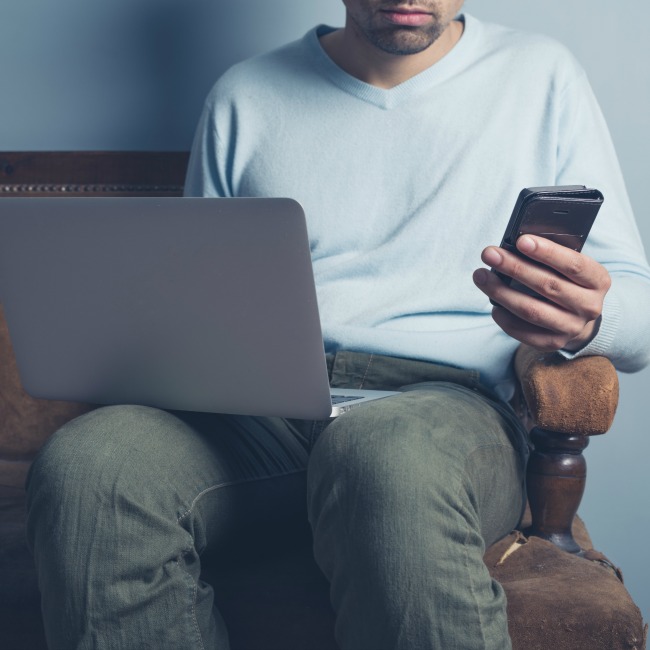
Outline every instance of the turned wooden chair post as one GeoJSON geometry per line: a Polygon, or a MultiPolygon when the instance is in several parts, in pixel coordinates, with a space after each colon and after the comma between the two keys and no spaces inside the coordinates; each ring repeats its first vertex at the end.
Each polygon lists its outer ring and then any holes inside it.
{"type": "Polygon", "coordinates": [[[556,353],[543,354],[523,345],[518,349],[515,359],[515,369],[520,382],[523,405],[533,447],[527,470],[527,488],[532,524],[525,532],[548,540],[569,553],[580,554],[582,550],[573,537],[572,526],[584,492],[586,481],[586,461],[582,453],[589,443],[589,436],[606,433],[612,424],[618,402],[618,378],[612,363],[602,357],[585,357],[569,360],[556,353]]]}
{"type": "Polygon", "coordinates": [[[581,553],[581,548],[573,538],[572,525],[584,492],[586,481],[586,461],[582,452],[588,446],[589,438],[583,435],[568,435],[535,427],[530,433],[531,441],[534,446],[529,462],[527,474],[528,497],[532,518],[532,524],[524,533],[549,540],[569,553],[581,553]]]}

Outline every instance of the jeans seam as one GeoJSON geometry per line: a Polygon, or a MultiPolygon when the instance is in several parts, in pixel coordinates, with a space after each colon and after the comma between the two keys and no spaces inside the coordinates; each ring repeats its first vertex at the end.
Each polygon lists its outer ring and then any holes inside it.
{"type": "Polygon", "coordinates": [[[362,389],[366,380],[371,365],[373,361],[374,355],[372,352],[369,356],[367,365],[359,386],[359,389],[362,389]]]}
{"type": "MultiPolygon", "coordinates": [[[[484,625],[483,616],[479,605],[474,586],[474,582],[469,564],[468,549],[468,543],[472,531],[465,517],[462,517],[464,526],[466,530],[465,538],[463,544],[465,569],[469,578],[470,589],[478,616],[479,622],[479,629],[481,636],[481,640],[484,648],[486,642],[484,630],[484,625]]],[[[505,445],[501,443],[494,443],[490,444],[485,444],[474,448],[467,456],[464,463],[465,469],[462,476],[467,477],[467,471],[466,467],[470,457],[480,450],[491,448],[503,448],[513,450],[512,445],[505,445]]],[[[459,483],[456,496],[458,502],[463,484],[462,479],[459,483]]],[[[481,532],[478,533],[485,544],[485,541],[481,532]]]]}
{"type": "MultiPolygon", "coordinates": [[[[469,578],[470,590],[473,598],[475,609],[477,613],[479,621],[479,631],[481,635],[481,640],[484,647],[485,645],[485,637],[481,609],[478,604],[478,600],[475,593],[474,584],[472,577],[472,572],[469,565],[468,550],[468,544],[471,533],[472,532],[466,518],[463,517],[463,523],[466,529],[465,538],[463,543],[464,553],[464,559],[465,569],[469,578]]],[[[462,488],[463,482],[462,479],[459,483],[456,496],[456,500],[457,504],[462,488]]],[[[466,476],[466,470],[463,475],[466,476]]]]}
{"type": "MultiPolygon", "coordinates": [[[[176,558],[176,563],[179,569],[189,578],[190,584],[191,616],[194,629],[198,639],[200,649],[205,650],[205,646],[203,640],[196,613],[196,605],[198,590],[198,585],[189,572],[182,566],[179,558],[176,558]]],[[[183,558],[192,551],[193,546],[191,542],[182,552],[181,555],[183,558]]]]}
{"type": "Polygon", "coordinates": [[[204,489],[196,495],[187,509],[177,517],[177,524],[180,524],[187,516],[191,514],[199,500],[204,496],[209,493],[222,488],[227,487],[260,481],[269,480],[300,473],[306,471],[304,467],[299,469],[295,469],[280,473],[261,477],[248,478],[236,481],[225,481],[221,483],[213,485],[204,489]]]}

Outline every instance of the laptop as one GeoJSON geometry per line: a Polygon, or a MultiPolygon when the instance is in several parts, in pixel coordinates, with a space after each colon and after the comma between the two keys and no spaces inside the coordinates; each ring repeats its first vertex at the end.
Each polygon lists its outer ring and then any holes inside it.
{"type": "Polygon", "coordinates": [[[304,212],[295,200],[279,198],[56,198],[5,198],[0,201],[0,294],[23,387],[33,397],[99,404],[141,404],[166,409],[325,420],[371,400],[386,397],[394,392],[337,389],[330,391],[304,212]]]}

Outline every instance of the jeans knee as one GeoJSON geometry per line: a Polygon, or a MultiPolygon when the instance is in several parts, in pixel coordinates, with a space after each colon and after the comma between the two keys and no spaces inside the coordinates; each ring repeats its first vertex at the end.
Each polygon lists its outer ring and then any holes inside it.
{"type": "MultiPolygon", "coordinates": [[[[117,406],[98,409],[73,420],[54,433],[37,455],[30,469],[26,486],[30,511],[36,504],[40,511],[47,508],[62,510],[73,508],[94,510],[106,494],[112,493],[114,499],[116,489],[128,492],[133,489],[135,484],[142,482],[145,469],[142,462],[142,452],[134,451],[134,443],[145,429],[156,430],[155,422],[169,415],[149,408],[134,406],[117,406]]],[[[136,444],[142,446],[142,440],[136,444]]]]}

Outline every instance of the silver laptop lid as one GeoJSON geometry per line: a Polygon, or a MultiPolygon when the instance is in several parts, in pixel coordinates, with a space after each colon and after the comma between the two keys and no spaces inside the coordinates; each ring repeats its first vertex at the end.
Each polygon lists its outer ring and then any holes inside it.
{"type": "Polygon", "coordinates": [[[304,418],[325,418],[332,410],[304,213],[300,205],[291,199],[127,198],[8,198],[0,201],[0,293],[23,385],[32,396],[95,403],[142,403],[163,408],[304,418]]]}

